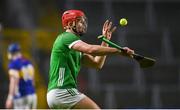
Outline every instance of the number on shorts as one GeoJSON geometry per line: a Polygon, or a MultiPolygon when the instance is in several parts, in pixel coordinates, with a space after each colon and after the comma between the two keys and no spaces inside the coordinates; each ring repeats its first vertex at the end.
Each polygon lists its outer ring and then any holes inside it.
{"type": "Polygon", "coordinates": [[[59,75],[58,82],[57,86],[62,86],[64,81],[64,78],[65,68],[60,68],[59,71],[59,75]]]}

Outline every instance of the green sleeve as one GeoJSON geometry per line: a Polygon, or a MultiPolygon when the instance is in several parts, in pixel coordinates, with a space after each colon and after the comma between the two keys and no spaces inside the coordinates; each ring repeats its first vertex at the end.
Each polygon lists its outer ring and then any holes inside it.
{"type": "Polygon", "coordinates": [[[63,44],[69,48],[71,48],[73,45],[74,44],[80,40],[80,38],[74,34],[70,33],[68,33],[64,35],[63,38],[63,44]]]}

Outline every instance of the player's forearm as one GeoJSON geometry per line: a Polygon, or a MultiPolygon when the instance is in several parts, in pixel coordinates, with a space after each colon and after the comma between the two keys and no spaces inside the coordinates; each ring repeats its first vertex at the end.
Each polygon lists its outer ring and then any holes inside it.
{"type": "Polygon", "coordinates": [[[103,67],[106,57],[107,56],[97,56],[93,59],[95,59],[95,62],[97,62],[97,66],[99,70],[100,69],[103,67]]]}
{"type": "MultiPolygon", "coordinates": [[[[102,56],[97,56],[95,57],[95,61],[96,61],[99,69],[101,69],[103,66],[105,62],[106,56],[106,55],[102,56]]],[[[102,46],[108,47],[108,44],[104,42],[102,42],[101,45],[102,46]]]]}
{"type": "Polygon", "coordinates": [[[90,54],[94,56],[98,56],[111,55],[117,55],[122,53],[117,49],[115,48],[101,46],[97,45],[92,45],[90,49],[89,47],[88,54],[90,54]]]}
{"type": "Polygon", "coordinates": [[[11,77],[10,80],[9,88],[8,99],[12,99],[15,93],[16,83],[17,85],[17,79],[16,79],[13,77],[11,77]]]}

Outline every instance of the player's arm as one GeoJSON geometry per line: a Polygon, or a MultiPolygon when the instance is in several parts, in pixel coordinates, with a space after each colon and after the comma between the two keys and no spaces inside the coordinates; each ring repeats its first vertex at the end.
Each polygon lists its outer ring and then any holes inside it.
{"type": "Polygon", "coordinates": [[[83,53],[89,54],[93,56],[100,56],[117,54],[121,54],[121,51],[115,48],[101,46],[99,45],[94,45],[88,44],[82,41],[78,41],[77,43],[72,46],[72,50],[73,49],[77,51],[79,51],[83,53]]]}
{"type": "Polygon", "coordinates": [[[82,60],[85,65],[93,67],[100,69],[101,67],[102,66],[98,66],[98,61],[97,59],[101,60],[102,62],[104,58],[102,59],[99,57],[95,57],[98,56],[113,55],[122,55],[129,56],[134,53],[133,52],[131,49],[127,48],[126,47],[127,51],[126,49],[126,54],[123,54],[125,53],[115,48],[110,47],[106,47],[98,45],[94,45],[88,44],[82,41],[79,41],[71,47],[73,49],[77,51],[79,51],[83,53],[84,53],[84,60],[82,60]]]}
{"type": "MultiPolygon", "coordinates": [[[[113,55],[118,55],[129,56],[134,53],[134,51],[126,47],[127,48],[123,48],[126,49],[126,53],[123,52],[115,48],[110,47],[106,47],[98,45],[94,45],[88,44],[82,41],[79,41],[75,43],[71,48],[77,51],[79,51],[83,53],[84,53],[84,60],[82,60],[85,65],[93,67],[100,69],[101,67],[98,62],[100,59],[102,62],[104,58],[102,59],[99,57],[94,57],[97,56],[113,55]],[[99,60],[97,60],[98,58],[99,60]]],[[[103,62],[102,63],[103,65],[103,62]]]]}
{"type": "MultiPolygon", "coordinates": [[[[102,56],[95,56],[88,54],[84,53],[82,59],[82,64],[85,66],[95,68],[97,69],[101,69],[103,67],[106,57],[106,55],[102,56]]],[[[104,41],[103,43],[102,41],[101,46],[108,47],[108,43],[107,45],[104,41]]]]}
{"type": "MultiPolygon", "coordinates": [[[[94,45],[88,44],[80,40],[73,45],[72,46],[71,48],[78,51],[82,52],[86,54],[89,54],[95,56],[102,56],[112,54],[119,54],[121,53],[118,49],[114,48],[106,47],[108,46],[107,44],[103,42],[100,47],[100,45],[94,45]]],[[[107,20],[104,24],[102,32],[102,34],[108,38],[109,40],[111,37],[111,35],[114,30],[115,32],[116,27],[114,27],[111,31],[112,22],[110,22],[107,20]]]]}
{"type": "MultiPolygon", "coordinates": [[[[103,67],[106,57],[106,55],[102,56],[95,56],[95,57],[91,55],[87,54],[82,55],[84,56],[82,62],[85,66],[92,67],[99,69],[101,69],[103,67]]],[[[102,35],[108,39],[109,41],[111,38],[112,34],[116,29],[116,27],[111,28],[112,24],[113,23],[108,20],[107,19],[103,26],[102,33],[102,35]]],[[[101,46],[108,47],[108,44],[104,42],[103,43],[102,41],[101,46]]]]}
{"type": "MultiPolygon", "coordinates": [[[[82,64],[85,66],[94,68],[99,69],[101,69],[103,67],[106,57],[106,55],[102,56],[93,56],[89,54],[84,53],[82,59],[82,64]]],[[[101,46],[103,46],[107,47],[109,45],[107,44],[103,42],[102,42],[101,46]]]]}
{"type": "MultiPolygon", "coordinates": [[[[101,69],[104,64],[106,57],[106,55],[100,56],[95,56],[85,53],[84,52],[82,60],[82,64],[86,66],[95,68],[100,69],[101,69]]],[[[111,30],[112,22],[110,22],[107,20],[104,24],[103,26],[102,33],[106,38],[110,39],[112,34],[112,32],[114,32],[116,28],[117,27],[113,27],[111,30]]],[[[102,42],[101,46],[108,47],[108,46],[109,45],[104,42],[102,42]]]]}
{"type": "Polygon", "coordinates": [[[9,72],[9,80],[10,78],[9,89],[8,96],[6,102],[6,108],[12,108],[12,103],[14,102],[12,102],[15,92],[15,90],[18,84],[19,78],[18,71],[13,69],[10,69],[9,72]]]}

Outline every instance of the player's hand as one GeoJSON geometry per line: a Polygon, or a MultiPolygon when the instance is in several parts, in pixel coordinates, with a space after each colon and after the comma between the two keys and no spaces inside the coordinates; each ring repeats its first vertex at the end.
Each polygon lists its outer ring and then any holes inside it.
{"type": "Polygon", "coordinates": [[[8,99],[7,98],[5,107],[8,109],[12,109],[13,105],[13,104],[12,100],[8,99]]]}
{"type": "Polygon", "coordinates": [[[131,49],[127,47],[123,47],[123,49],[126,51],[122,52],[123,57],[124,56],[127,56],[132,58],[133,57],[132,54],[134,54],[134,50],[131,49]]]}
{"type": "Polygon", "coordinates": [[[116,30],[116,26],[115,25],[112,29],[112,22],[111,22],[108,20],[107,19],[103,26],[102,33],[103,37],[104,35],[109,41],[111,39],[112,33],[116,30]]]}

